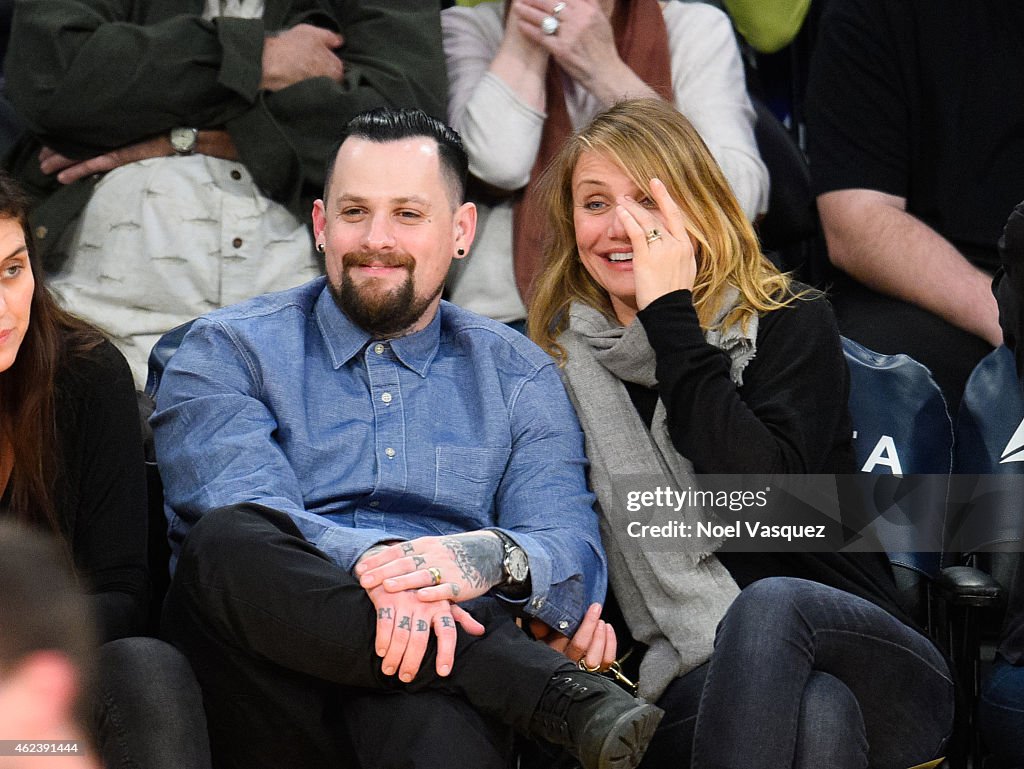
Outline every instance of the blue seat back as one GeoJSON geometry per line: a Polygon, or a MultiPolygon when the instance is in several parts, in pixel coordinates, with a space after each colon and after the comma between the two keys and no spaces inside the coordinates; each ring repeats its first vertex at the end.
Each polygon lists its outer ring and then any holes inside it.
{"type": "Polygon", "coordinates": [[[1013,354],[1004,346],[1000,346],[978,364],[968,380],[958,416],[954,469],[963,488],[959,495],[964,501],[963,513],[955,523],[953,542],[961,552],[971,553],[1021,541],[1024,525],[1024,396],[1017,376],[1013,354]]]}
{"type": "Polygon", "coordinates": [[[854,429],[854,449],[860,471],[885,477],[872,487],[876,518],[875,534],[889,553],[890,561],[929,577],[935,577],[942,565],[949,476],[953,463],[953,426],[942,394],[927,368],[906,355],[882,355],[844,338],[842,342],[851,380],[849,406],[854,429]]]}

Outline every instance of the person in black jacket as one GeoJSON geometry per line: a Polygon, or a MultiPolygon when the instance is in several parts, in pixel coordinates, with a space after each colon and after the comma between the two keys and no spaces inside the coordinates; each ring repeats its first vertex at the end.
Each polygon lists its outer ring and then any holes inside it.
{"type": "MultiPolygon", "coordinates": [[[[566,382],[585,431],[591,484],[597,494],[613,592],[632,638],[647,647],[639,669],[639,690],[667,712],[642,766],[687,766],[691,750],[693,767],[906,767],[939,757],[953,724],[953,683],[945,659],[899,608],[885,554],[825,552],[725,553],[718,537],[687,548],[684,540],[642,539],[638,513],[644,490],[701,488],[697,474],[833,474],[854,472],[847,398],[850,384],[835,322],[825,300],[777,271],[761,253],[757,240],[705,145],[685,118],[658,100],[636,100],[614,106],[569,140],[547,174],[547,201],[552,238],[528,324],[531,337],[563,363],[566,382]]],[[[616,638],[594,607],[571,641],[538,627],[534,631],[588,669],[607,668],[616,655],[616,638]]],[[[666,513],[648,507],[643,521],[664,531],[709,523],[713,509],[692,502],[673,505],[666,513]]],[[[757,521],[757,514],[728,512],[729,520],[757,521]]]]}

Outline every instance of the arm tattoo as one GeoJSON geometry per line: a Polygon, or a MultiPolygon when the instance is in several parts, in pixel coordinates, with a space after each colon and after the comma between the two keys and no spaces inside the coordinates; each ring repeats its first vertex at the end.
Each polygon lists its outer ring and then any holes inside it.
{"type": "Polygon", "coordinates": [[[378,614],[378,619],[392,619],[392,609],[389,607],[379,609],[378,614]]]}
{"type": "Polygon", "coordinates": [[[502,581],[502,561],[503,549],[499,540],[493,534],[481,533],[444,538],[441,543],[450,551],[452,559],[459,568],[464,579],[475,588],[488,588],[502,581]]]}
{"type": "Polygon", "coordinates": [[[428,629],[428,624],[423,620],[417,620],[416,628],[417,632],[426,632],[428,629]]]}
{"type": "Polygon", "coordinates": [[[407,616],[403,616],[399,622],[398,628],[400,629],[411,630],[411,617],[407,616]]]}

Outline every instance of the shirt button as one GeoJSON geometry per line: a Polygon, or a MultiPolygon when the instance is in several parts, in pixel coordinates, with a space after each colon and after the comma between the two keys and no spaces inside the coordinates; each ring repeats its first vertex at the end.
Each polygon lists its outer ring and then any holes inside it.
{"type": "Polygon", "coordinates": [[[385,347],[382,343],[377,343],[373,348],[375,353],[379,355],[385,351],[385,347]]]}
{"type": "Polygon", "coordinates": [[[374,508],[379,507],[379,501],[375,500],[374,500],[370,502],[370,507],[374,508]]]}
{"type": "Polygon", "coordinates": [[[389,392],[385,392],[381,395],[381,399],[383,403],[388,404],[392,401],[392,396],[389,392]]]}
{"type": "Polygon", "coordinates": [[[232,170],[230,174],[231,178],[235,180],[239,180],[243,177],[242,176],[241,172],[237,170],[232,170]]]}
{"type": "Polygon", "coordinates": [[[567,621],[563,620],[558,623],[558,627],[560,630],[564,630],[568,628],[569,627],[569,623],[567,621]]]}
{"type": "Polygon", "coordinates": [[[237,238],[233,239],[232,244],[234,248],[240,248],[243,244],[243,240],[240,238],[237,238]]]}
{"type": "Polygon", "coordinates": [[[393,448],[389,447],[385,449],[385,452],[386,456],[390,459],[394,458],[396,454],[396,452],[393,448]]]}
{"type": "Polygon", "coordinates": [[[533,600],[532,604],[534,609],[541,609],[544,604],[544,600],[542,597],[538,597],[533,600]]]}

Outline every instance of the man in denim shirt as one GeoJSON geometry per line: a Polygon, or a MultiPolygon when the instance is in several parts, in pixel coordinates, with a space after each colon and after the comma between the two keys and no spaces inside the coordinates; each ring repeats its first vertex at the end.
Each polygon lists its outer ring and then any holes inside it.
{"type": "Polygon", "coordinates": [[[507,767],[508,727],[564,745],[587,766],[633,766],[639,760],[661,712],[626,695],[606,679],[579,671],[551,648],[531,641],[512,621],[513,610],[570,635],[590,603],[603,598],[606,576],[591,496],[585,485],[582,436],[552,360],[519,334],[439,299],[451,258],[465,255],[475,234],[476,208],[461,201],[468,162],[456,133],[418,111],[376,110],[352,120],[313,212],[315,240],[326,259],[328,278],[212,313],[195,323],[164,375],[153,420],[176,569],[165,612],[166,630],[189,657],[204,690],[215,761],[222,766],[271,767],[340,766],[351,751],[363,767],[507,767]]]}

